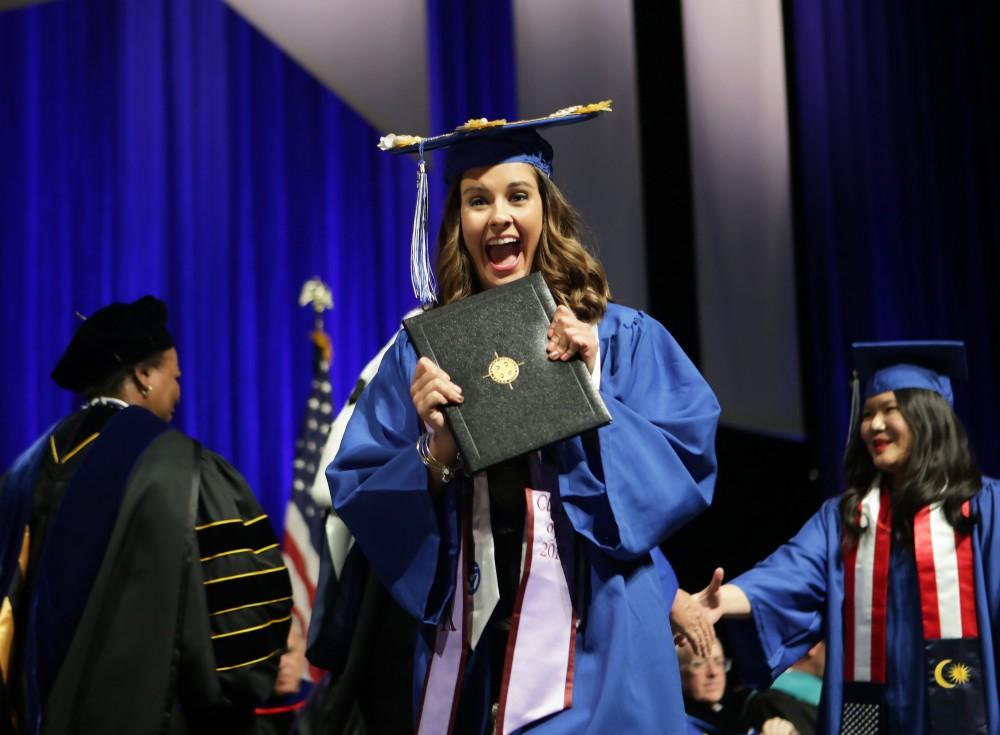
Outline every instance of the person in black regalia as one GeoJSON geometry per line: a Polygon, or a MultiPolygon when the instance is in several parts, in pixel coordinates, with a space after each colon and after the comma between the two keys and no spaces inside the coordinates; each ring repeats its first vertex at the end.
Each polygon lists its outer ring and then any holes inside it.
{"type": "Polygon", "coordinates": [[[148,295],[135,302],[110,304],[83,321],[51,375],[59,386],[85,395],[87,403],[41,436],[0,480],[0,733],[237,733],[254,731],[253,707],[270,695],[288,631],[291,602],[290,584],[271,525],[242,477],[226,461],[167,424],[180,397],[178,354],[166,326],[167,310],[163,302],[148,295]]]}

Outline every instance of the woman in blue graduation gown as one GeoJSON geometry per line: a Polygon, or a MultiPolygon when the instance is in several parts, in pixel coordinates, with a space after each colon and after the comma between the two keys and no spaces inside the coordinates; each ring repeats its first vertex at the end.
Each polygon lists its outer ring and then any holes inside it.
{"type": "Polygon", "coordinates": [[[713,615],[730,616],[730,632],[739,672],[750,685],[763,688],[819,640],[827,640],[827,658],[818,726],[820,732],[885,732],[912,735],[928,733],[1000,733],[994,626],[1000,619],[1000,496],[996,481],[977,473],[961,425],[953,411],[949,376],[964,373],[964,352],[960,344],[886,343],[854,346],[857,369],[866,380],[863,411],[851,421],[855,431],[844,461],[850,489],[841,497],[827,501],[795,537],[750,571],[720,588],[722,570],[699,596],[713,615]],[[873,560],[870,568],[858,562],[868,548],[873,560]]]}
{"type": "MultiPolygon", "coordinates": [[[[667,618],[667,606],[648,552],[710,504],[715,475],[714,434],[720,407],[706,383],[664,327],[645,314],[610,302],[601,265],[580,244],[575,216],[551,180],[551,148],[533,129],[515,126],[451,146],[447,176],[452,182],[439,240],[437,273],[443,303],[541,271],[559,305],[548,333],[550,359],[583,359],[613,419],[611,425],[548,446],[537,459],[557,476],[553,516],[561,559],[574,561],[575,571],[567,576],[576,624],[566,706],[514,727],[503,723],[498,731],[551,733],[682,732],[684,724],[677,665],[667,618]]],[[[461,403],[461,389],[429,360],[419,358],[406,333],[401,333],[358,403],[340,451],[327,471],[335,506],[393,597],[422,624],[415,659],[415,716],[419,724],[434,686],[426,672],[442,627],[465,586],[456,570],[461,533],[478,519],[462,523],[462,514],[471,512],[472,481],[454,477],[456,448],[440,409],[447,402],[461,403]]],[[[490,521],[495,542],[499,600],[477,644],[467,642],[447,730],[463,733],[489,732],[511,669],[507,638],[520,579],[528,458],[523,457],[488,472],[490,521]]]]}

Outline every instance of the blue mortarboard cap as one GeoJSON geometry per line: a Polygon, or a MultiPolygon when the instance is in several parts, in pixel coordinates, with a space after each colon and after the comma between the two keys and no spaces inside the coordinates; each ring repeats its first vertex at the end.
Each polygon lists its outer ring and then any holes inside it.
{"type": "Polygon", "coordinates": [[[913,388],[934,391],[943,397],[951,406],[955,405],[950,379],[967,379],[967,368],[964,342],[958,341],[891,341],[887,342],[861,342],[852,344],[855,369],[852,384],[851,413],[845,446],[849,447],[860,417],[862,402],[875,395],[888,391],[913,388]]]}
{"type": "Polygon", "coordinates": [[[517,162],[530,163],[551,178],[553,153],[552,148],[537,131],[545,128],[573,124],[594,118],[602,112],[611,111],[611,100],[584,105],[579,105],[559,110],[547,116],[517,121],[474,119],[448,133],[428,138],[406,135],[387,135],[380,140],[379,148],[395,153],[419,153],[446,148],[445,178],[450,186],[464,171],[474,167],[517,162]]]}
{"type": "Polygon", "coordinates": [[[544,173],[547,177],[552,178],[553,148],[534,128],[523,128],[506,131],[502,134],[490,135],[482,135],[451,144],[446,150],[445,179],[449,186],[459,179],[463,172],[476,167],[518,162],[530,164],[544,173]]]}
{"type": "Polygon", "coordinates": [[[541,129],[585,121],[611,109],[611,100],[565,108],[545,117],[517,121],[473,119],[449,133],[427,138],[417,136],[390,134],[380,138],[379,148],[393,153],[417,153],[419,157],[418,172],[418,192],[411,246],[411,278],[415,294],[424,306],[436,300],[435,288],[430,269],[427,241],[427,183],[423,156],[426,151],[446,149],[445,179],[449,186],[459,179],[463,172],[475,167],[520,162],[531,164],[551,179],[553,152],[551,145],[537,132],[541,129]]]}
{"type": "Polygon", "coordinates": [[[931,390],[943,396],[950,404],[954,403],[951,379],[965,380],[967,376],[967,367],[964,343],[959,341],[896,341],[886,342],[853,343],[854,361],[859,380],[863,385],[862,400],[883,392],[912,388],[931,390]]]}

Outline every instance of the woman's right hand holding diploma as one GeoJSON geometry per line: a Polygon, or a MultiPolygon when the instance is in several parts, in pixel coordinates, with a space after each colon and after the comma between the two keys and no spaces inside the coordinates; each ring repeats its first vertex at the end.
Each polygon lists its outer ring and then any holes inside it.
{"type": "MultiPolygon", "coordinates": [[[[420,418],[431,431],[428,449],[435,459],[442,464],[450,466],[456,463],[458,452],[457,445],[450,431],[442,408],[449,403],[460,404],[464,400],[461,388],[451,381],[447,373],[427,357],[421,357],[418,362],[412,379],[410,391],[413,404],[420,418]]],[[[438,490],[441,484],[432,474],[432,490],[438,490]]]]}
{"type": "Polygon", "coordinates": [[[723,585],[724,572],[723,568],[716,568],[708,585],[702,590],[693,596],[694,600],[704,608],[706,616],[713,624],[723,617],[746,617],[750,615],[751,609],[750,603],[744,592],[737,586],[730,584],[723,585]]]}

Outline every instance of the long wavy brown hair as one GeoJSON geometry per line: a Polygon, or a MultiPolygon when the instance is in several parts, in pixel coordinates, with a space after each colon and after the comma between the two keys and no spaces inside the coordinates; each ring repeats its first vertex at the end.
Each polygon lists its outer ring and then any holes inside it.
{"type": "MultiPolygon", "coordinates": [[[[553,182],[533,168],[543,206],[543,226],[532,269],[541,272],[557,303],[567,306],[583,321],[593,323],[602,316],[611,297],[603,266],[582,244],[580,217],[553,182]]],[[[436,275],[439,287],[439,304],[444,305],[457,301],[482,290],[461,233],[461,203],[459,182],[455,182],[449,191],[445,210],[438,236],[436,275]]]]}

